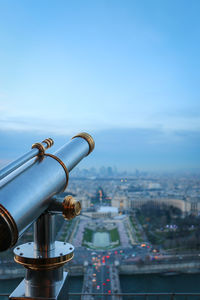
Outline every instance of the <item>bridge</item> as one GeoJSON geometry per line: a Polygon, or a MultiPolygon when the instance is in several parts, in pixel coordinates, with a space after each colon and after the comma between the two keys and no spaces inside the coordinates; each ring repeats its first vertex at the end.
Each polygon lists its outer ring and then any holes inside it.
{"type": "MultiPolygon", "coordinates": [[[[94,296],[97,292],[102,294],[102,298],[100,299],[107,299],[107,295],[109,295],[113,293],[121,293],[119,277],[117,268],[113,266],[106,265],[102,265],[97,268],[94,266],[87,267],[87,269],[85,273],[82,291],[82,294],[88,294],[84,296],[83,295],[81,299],[86,300],[91,300],[95,299],[94,296]]],[[[112,297],[108,297],[112,300],[116,299],[113,295],[112,297]]],[[[119,300],[122,300],[122,297],[118,297],[119,300]]]]}

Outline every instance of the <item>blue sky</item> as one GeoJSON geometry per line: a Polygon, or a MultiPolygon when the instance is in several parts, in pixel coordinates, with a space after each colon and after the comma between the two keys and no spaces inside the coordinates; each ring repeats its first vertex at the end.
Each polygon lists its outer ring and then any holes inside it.
{"type": "Polygon", "coordinates": [[[197,153],[199,149],[200,118],[199,114],[200,108],[200,21],[199,17],[200,1],[169,0],[105,1],[0,1],[0,137],[6,146],[0,148],[0,161],[6,161],[14,158],[25,150],[17,144],[17,140],[10,141],[9,136],[18,137],[26,146],[31,138],[51,136],[59,139],[70,136],[80,131],[87,131],[93,134],[97,141],[96,156],[94,152],[91,162],[100,165],[115,165],[121,168],[141,168],[145,169],[160,168],[200,168],[200,159],[197,153]]]}

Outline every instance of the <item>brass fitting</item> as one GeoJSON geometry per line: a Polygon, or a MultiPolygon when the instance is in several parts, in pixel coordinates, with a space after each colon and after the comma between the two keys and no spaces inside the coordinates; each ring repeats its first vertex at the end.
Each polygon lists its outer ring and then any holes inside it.
{"type": "Polygon", "coordinates": [[[53,147],[54,141],[50,138],[48,138],[44,140],[43,139],[42,143],[36,142],[38,143],[34,143],[32,146],[32,150],[33,148],[37,148],[39,150],[39,154],[37,155],[41,156],[39,157],[44,156],[45,152],[45,150],[51,147],[52,145],[53,147]],[[46,144],[46,146],[42,145],[45,144],[46,144]]]}
{"type": "Polygon", "coordinates": [[[77,201],[71,196],[67,196],[64,198],[63,205],[63,217],[68,220],[72,219],[80,214],[81,209],[81,205],[79,201],[77,201]]]}
{"type": "Polygon", "coordinates": [[[43,141],[42,142],[42,143],[46,143],[47,145],[46,149],[51,148],[49,147],[53,146],[54,142],[53,139],[49,138],[48,138],[43,141]]]}
{"type": "Polygon", "coordinates": [[[80,133],[76,135],[71,139],[73,139],[77,137],[83,138],[84,139],[88,142],[89,146],[89,151],[87,155],[89,155],[93,150],[95,146],[95,143],[91,135],[87,134],[89,133],[81,132],[83,133],[80,133]]]}
{"type": "Polygon", "coordinates": [[[32,145],[32,149],[35,148],[37,148],[39,150],[39,154],[37,155],[42,156],[43,156],[45,152],[45,148],[42,143],[35,143],[32,145]]]}

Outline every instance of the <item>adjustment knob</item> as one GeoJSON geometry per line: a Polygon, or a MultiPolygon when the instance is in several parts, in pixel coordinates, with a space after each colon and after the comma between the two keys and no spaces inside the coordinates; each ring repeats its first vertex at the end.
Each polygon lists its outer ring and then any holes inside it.
{"type": "Polygon", "coordinates": [[[68,220],[72,219],[80,214],[81,209],[81,205],[79,201],[77,201],[71,196],[67,196],[64,198],[63,205],[63,217],[68,220]]]}

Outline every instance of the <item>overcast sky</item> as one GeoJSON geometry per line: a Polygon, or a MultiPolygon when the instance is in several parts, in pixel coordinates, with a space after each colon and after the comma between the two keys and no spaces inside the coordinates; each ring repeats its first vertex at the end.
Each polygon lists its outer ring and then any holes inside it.
{"type": "MultiPolygon", "coordinates": [[[[199,154],[200,110],[200,17],[200,1],[172,0],[143,0],[119,1],[115,0],[79,1],[46,1],[42,0],[6,1],[0,0],[0,136],[5,145],[0,150],[0,161],[8,160],[20,154],[20,150],[14,139],[12,145],[9,136],[17,137],[26,143],[28,135],[34,137],[48,134],[53,137],[69,136],[81,131],[88,131],[97,138],[96,162],[107,165],[111,164],[126,168],[158,168],[199,168],[200,164],[199,154]],[[155,146],[149,148],[149,141],[155,146]],[[11,148],[17,149],[15,154],[11,148]],[[138,148],[135,153],[135,144],[138,148]]],[[[95,152],[91,162],[95,161],[95,152]]]]}

